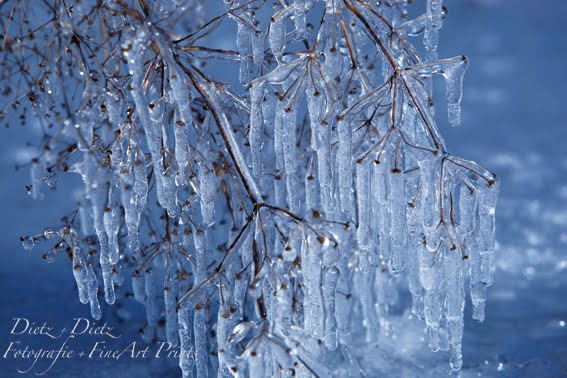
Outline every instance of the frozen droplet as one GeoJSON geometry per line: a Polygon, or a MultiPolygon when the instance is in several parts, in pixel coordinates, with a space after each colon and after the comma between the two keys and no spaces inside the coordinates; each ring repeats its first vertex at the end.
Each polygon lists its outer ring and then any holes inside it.
{"type": "Polygon", "coordinates": [[[25,236],[27,237],[21,237],[20,240],[22,243],[23,247],[27,250],[32,250],[35,245],[35,242],[34,237],[30,236],[25,236]]]}
{"type": "Polygon", "coordinates": [[[46,239],[50,239],[60,234],[57,231],[50,229],[44,231],[43,235],[46,239]]]}

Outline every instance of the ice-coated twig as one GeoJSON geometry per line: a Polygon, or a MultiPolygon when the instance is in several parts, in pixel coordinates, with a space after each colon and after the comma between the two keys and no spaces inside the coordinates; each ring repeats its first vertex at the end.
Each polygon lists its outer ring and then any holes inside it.
{"type": "MultiPolygon", "coordinates": [[[[47,0],[36,5],[51,16],[48,22],[30,30],[49,47],[40,53],[29,35],[15,36],[8,27],[3,47],[16,71],[3,79],[27,96],[42,128],[41,150],[33,155],[29,193],[39,198],[44,181],[51,188],[61,172],[79,172],[85,185],[77,209],[56,228],[20,239],[27,250],[55,237],[54,246],[42,255],[49,261],[66,252],[71,258],[81,303],[90,303],[93,318],[102,317],[98,296],[99,280],[108,304],[132,296],[146,307],[147,324],[141,333],[146,340],[162,339],[179,348],[182,376],[272,376],[327,377],[348,372],[354,376],[366,368],[367,361],[355,361],[361,342],[368,346],[398,334],[393,320],[410,299],[401,292],[410,289],[413,313],[425,322],[431,350],[449,350],[452,369],[461,369],[465,284],[468,280],[474,320],[483,321],[487,288],[494,280],[495,211],[499,182],[495,175],[474,162],[450,154],[442,137],[432,76],[444,75],[449,125],[460,124],[463,78],[469,61],[463,56],[438,60],[439,32],[447,13],[441,0],[427,0],[425,13],[412,19],[409,1],[324,0],[264,1],[228,1],[224,11],[206,20],[208,7],[192,2],[138,0],[135,4],[69,0],[64,11],[47,0]],[[236,47],[212,44],[226,36],[233,38],[236,47]],[[415,36],[423,36],[425,50],[413,44],[415,36]],[[122,285],[124,276],[131,276],[132,287],[122,285]]],[[[24,20],[34,9],[0,6],[0,16],[24,20]]],[[[11,113],[24,112],[10,94],[11,113]]]]}

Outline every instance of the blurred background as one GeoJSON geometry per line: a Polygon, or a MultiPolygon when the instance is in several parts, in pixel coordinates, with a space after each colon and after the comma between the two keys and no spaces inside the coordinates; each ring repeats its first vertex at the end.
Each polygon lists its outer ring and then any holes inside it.
{"type": "MultiPolygon", "coordinates": [[[[567,75],[567,0],[445,0],[450,12],[441,34],[440,58],[466,54],[471,61],[464,83],[463,118],[461,128],[449,128],[443,106],[438,106],[437,119],[450,151],[465,158],[477,161],[498,174],[501,179],[501,193],[497,209],[497,244],[495,282],[488,292],[485,322],[476,324],[472,321],[470,307],[466,308],[463,376],[542,377],[567,376],[567,122],[565,115],[567,75]]],[[[40,324],[45,322],[60,328],[72,325],[77,317],[90,318],[89,306],[79,303],[69,260],[62,255],[49,265],[41,257],[46,244],[29,251],[22,249],[19,236],[40,233],[44,228],[57,224],[62,215],[72,211],[75,201],[69,188],[80,184],[79,177],[65,177],[57,184],[66,190],[48,191],[42,201],[31,200],[24,187],[30,182],[28,165],[16,170],[17,165],[29,161],[34,134],[15,123],[11,128],[0,130],[0,314],[0,351],[4,354],[10,342],[16,340],[46,348],[45,340],[34,336],[10,336],[14,318],[25,317],[40,324]]],[[[114,375],[145,377],[179,375],[176,358],[150,359],[104,360],[106,359],[59,361],[43,376],[56,377],[101,377],[114,375]]],[[[126,308],[103,305],[103,321],[121,330],[122,338],[112,344],[114,348],[124,347],[134,341],[143,344],[136,331],[143,325],[144,309],[131,301],[126,308]]],[[[448,372],[447,354],[433,355],[424,345],[405,357],[434,363],[433,372],[448,372]]],[[[17,369],[28,369],[31,363],[0,357],[0,377],[21,377],[17,369]]],[[[442,85],[438,85],[438,99],[444,97],[442,85]]],[[[402,376],[411,376],[415,370],[401,371],[402,376]]]]}

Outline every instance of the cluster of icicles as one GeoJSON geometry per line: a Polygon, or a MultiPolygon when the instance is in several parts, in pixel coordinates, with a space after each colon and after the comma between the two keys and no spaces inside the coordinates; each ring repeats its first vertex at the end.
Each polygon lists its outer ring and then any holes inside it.
{"type": "MultiPolygon", "coordinates": [[[[276,9],[266,25],[246,6],[234,3],[229,14],[237,24],[237,43],[240,81],[248,95],[241,96],[222,85],[214,85],[183,63],[169,38],[150,24],[133,23],[124,27],[121,48],[130,74],[129,91],[135,114],[128,114],[119,98],[90,83],[82,96],[92,100],[78,114],[78,125],[68,124],[67,135],[76,135],[83,159],[68,169],[81,175],[87,188],[78,213],[82,236],[96,235],[99,269],[74,229],[64,228],[59,234],[72,249],[73,269],[81,303],[90,303],[93,318],[101,318],[96,270],[100,269],[106,302],[115,303],[115,288],[123,284],[126,268],[131,270],[134,298],[146,304],[148,324],[143,333],[147,339],[162,338],[181,349],[180,366],[185,377],[205,377],[216,369],[219,376],[267,377],[356,376],[360,369],[350,349],[361,344],[360,335],[366,335],[364,343],[376,343],[381,328],[390,328],[388,309],[392,299],[391,277],[406,275],[415,315],[425,320],[432,350],[450,350],[452,369],[460,369],[466,274],[476,320],[483,321],[486,289],[492,282],[492,261],[495,243],[494,215],[498,188],[497,178],[477,164],[448,154],[436,126],[430,99],[432,75],[441,74],[445,79],[450,124],[460,123],[461,87],[467,61],[463,56],[439,61],[435,52],[444,14],[440,0],[428,0],[426,14],[408,22],[401,1],[375,7],[358,0],[298,0],[276,9]],[[169,82],[164,88],[146,84],[151,46],[159,50],[158,60],[169,82]],[[165,211],[166,237],[141,236],[142,218],[165,211]],[[318,30],[309,31],[307,19],[319,6],[325,15],[318,30]],[[427,59],[422,60],[408,39],[423,34],[427,59]],[[109,146],[108,159],[101,159],[90,143],[95,131],[99,142],[109,146]],[[315,41],[309,51],[293,50],[304,37],[315,41]],[[218,155],[226,156],[230,166],[227,173],[218,170],[218,155]],[[196,98],[204,101],[206,115],[198,118],[196,98]],[[150,203],[153,187],[159,207],[150,203]],[[369,61],[369,51],[377,58],[378,66],[369,61]],[[242,113],[249,119],[239,126],[242,113]],[[108,122],[110,131],[97,127],[108,122]]],[[[33,188],[39,188],[42,176],[35,165],[32,169],[33,188]]],[[[34,237],[23,240],[28,247],[38,240],[34,237]]]]}

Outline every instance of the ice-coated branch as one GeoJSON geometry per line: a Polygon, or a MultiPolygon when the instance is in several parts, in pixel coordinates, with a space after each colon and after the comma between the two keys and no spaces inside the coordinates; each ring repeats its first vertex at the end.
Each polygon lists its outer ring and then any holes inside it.
{"type": "MultiPolygon", "coordinates": [[[[42,148],[32,160],[30,194],[39,199],[44,182],[53,187],[58,173],[80,173],[84,187],[72,216],[63,218],[60,228],[21,238],[26,250],[57,235],[55,246],[43,255],[49,260],[67,250],[81,303],[90,303],[93,318],[102,317],[98,296],[99,282],[109,305],[131,296],[146,307],[145,341],[163,338],[179,351],[182,376],[315,377],[376,375],[363,354],[385,342],[394,343],[409,311],[423,321],[431,351],[449,350],[451,369],[461,370],[467,280],[475,320],[483,321],[487,287],[494,281],[495,216],[499,179],[480,165],[449,153],[436,112],[432,76],[444,76],[449,125],[460,125],[466,56],[438,60],[439,34],[447,12],[441,0],[428,0],[425,14],[409,19],[410,1],[400,0],[377,2],[354,0],[226,1],[222,12],[197,1],[126,2],[66,1],[74,7],[61,8],[59,1],[45,0],[35,8],[13,8],[13,12],[37,26],[33,39],[7,23],[3,46],[18,74],[3,71],[6,81],[27,95],[43,128],[42,148]],[[47,44],[39,55],[37,41],[47,44]],[[18,51],[30,51],[26,61],[18,51]]],[[[1,19],[15,16],[0,6],[1,19]]],[[[26,113],[12,97],[12,109],[26,113]]]]}

